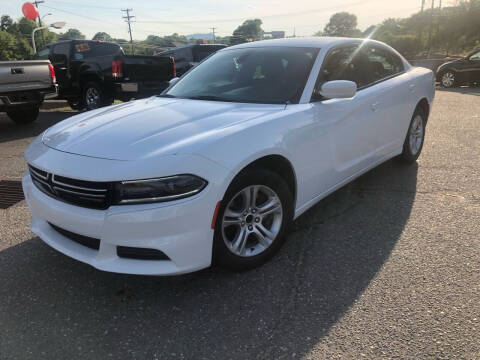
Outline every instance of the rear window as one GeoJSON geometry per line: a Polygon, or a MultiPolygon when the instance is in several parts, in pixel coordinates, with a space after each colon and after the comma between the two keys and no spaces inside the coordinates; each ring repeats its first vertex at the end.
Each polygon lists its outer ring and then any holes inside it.
{"type": "Polygon", "coordinates": [[[115,44],[99,42],[79,42],[74,45],[74,56],[73,54],[75,60],[81,60],[86,59],[92,57],[113,55],[117,54],[120,50],[119,45],[115,44]]]}
{"type": "Polygon", "coordinates": [[[46,48],[41,50],[37,52],[36,56],[35,54],[35,59],[46,60],[48,60],[49,59],[50,49],[49,47],[46,48]]]}

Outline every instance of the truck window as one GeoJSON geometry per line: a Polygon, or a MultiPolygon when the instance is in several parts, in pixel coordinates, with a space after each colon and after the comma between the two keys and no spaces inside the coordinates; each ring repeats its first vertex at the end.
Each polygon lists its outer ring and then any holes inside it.
{"type": "Polygon", "coordinates": [[[35,57],[37,59],[43,60],[47,60],[49,59],[50,49],[49,47],[46,48],[41,50],[37,52],[37,53],[35,57]]]}
{"type": "Polygon", "coordinates": [[[68,60],[68,55],[70,55],[70,44],[71,43],[67,42],[65,43],[61,43],[56,45],[53,49],[52,62],[55,64],[66,64],[68,60]]]}
{"type": "Polygon", "coordinates": [[[217,49],[211,46],[199,46],[194,49],[194,60],[195,62],[199,62],[203,60],[207,57],[213,53],[219,49],[217,49]]]}
{"type": "Polygon", "coordinates": [[[75,44],[74,49],[74,56],[73,54],[75,60],[81,60],[86,59],[92,57],[113,55],[117,54],[120,50],[119,45],[110,43],[96,42],[91,42],[85,41],[87,42],[79,42],[75,44]]]}

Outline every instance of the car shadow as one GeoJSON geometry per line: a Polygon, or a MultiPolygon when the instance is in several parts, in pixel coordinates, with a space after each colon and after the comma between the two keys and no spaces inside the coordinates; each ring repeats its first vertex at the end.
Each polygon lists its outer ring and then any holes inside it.
{"type": "Polygon", "coordinates": [[[480,96],[480,86],[475,86],[477,87],[467,87],[449,88],[437,87],[436,91],[447,92],[451,92],[463,94],[468,94],[473,95],[480,96]]]}
{"type": "Polygon", "coordinates": [[[76,114],[76,112],[68,111],[51,111],[47,112],[41,112],[37,120],[29,124],[23,125],[18,125],[11,121],[5,113],[0,113],[0,143],[5,142],[38,136],[40,134],[49,127],[63,120],[76,114]]]}
{"type": "Polygon", "coordinates": [[[101,272],[53,251],[37,237],[0,252],[0,356],[39,359],[74,359],[108,358],[160,359],[177,358],[207,359],[277,359],[287,355],[300,357],[308,353],[357,300],[388,259],[409,218],[416,192],[418,164],[407,166],[390,160],[331,195],[296,220],[281,252],[263,267],[245,273],[234,273],[218,268],[212,268],[192,274],[174,277],[153,277],[131,276],[101,272]]]}

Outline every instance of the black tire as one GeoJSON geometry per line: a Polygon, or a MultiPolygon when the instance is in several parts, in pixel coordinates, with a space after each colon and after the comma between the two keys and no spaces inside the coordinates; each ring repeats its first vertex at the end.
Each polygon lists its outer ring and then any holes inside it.
{"type": "Polygon", "coordinates": [[[67,99],[67,101],[72,110],[79,110],[83,108],[83,105],[80,99],[76,99],[70,98],[72,99],[67,99]]]}
{"type": "Polygon", "coordinates": [[[285,233],[291,223],[293,216],[293,197],[291,191],[282,177],[271,171],[259,168],[252,168],[239,174],[230,185],[221,203],[218,213],[215,228],[213,250],[213,262],[220,265],[235,271],[242,271],[255,268],[263,264],[273,256],[281,247],[285,240],[285,233]],[[263,185],[274,191],[280,200],[282,207],[281,223],[278,233],[269,246],[259,253],[248,257],[241,256],[233,253],[224,241],[222,227],[223,219],[226,207],[241,190],[253,185],[263,185]]]}
{"type": "Polygon", "coordinates": [[[82,104],[87,110],[91,110],[110,105],[113,103],[113,99],[107,95],[103,88],[99,83],[95,82],[88,82],[83,86],[82,97],[82,104]]]}
{"type": "Polygon", "coordinates": [[[458,77],[455,71],[448,69],[441,72],[439,77],[441,85],[445,88],[453,88],[458,86],[458,77]],[[448,79],[452,79],[452,81],[446,81],[445,75],[446,76],[450,78],[448,79]]]}
{"type": "Polygon", "coordinates": [[[7,110],[7,114],[10,118],[14,122],[19,125],[23,125],[31,123],[37,119],[38,118],[40,105],[32,105],[34,106],[25,107],[8,111],[7,110]]]}
{"type": "Polygon", "coordinates": [[[401,162],[408,163],[413,163],[417,160],[420,155],[423,148],[425,136],[427,120],[427,116],[424,110],[418,107],[415,112],[410,123],[404,143],[403,148],[403,152],[398,158],[401,162]],[[412,147],[410,141],[412,133],[416,130],[415,121],[419,116],[423,127],[422,136],[417,139],[421,139],[421,143],[417,151],[412,150],[412,147]]]}

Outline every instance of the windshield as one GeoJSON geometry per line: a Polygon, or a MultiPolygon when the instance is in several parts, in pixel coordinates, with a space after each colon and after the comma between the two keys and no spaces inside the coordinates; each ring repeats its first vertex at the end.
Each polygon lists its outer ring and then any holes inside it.
{"type": "Polygon", "coordinates": [[[164,96],[218,101],[268,103],[272,104],[289,103],[298,103],[319,49],[313,48],[285,47],[265,47],[263,48],[249,48],[226,50],[217,53],[206,60],[187,74],[177,83],[164,94],[164,96]]]}

